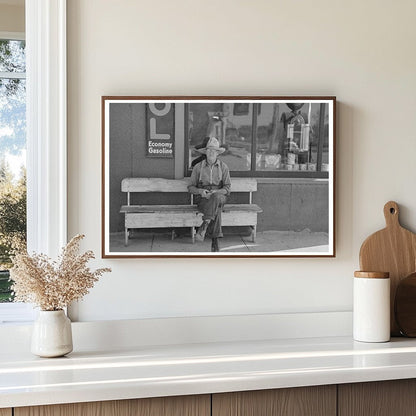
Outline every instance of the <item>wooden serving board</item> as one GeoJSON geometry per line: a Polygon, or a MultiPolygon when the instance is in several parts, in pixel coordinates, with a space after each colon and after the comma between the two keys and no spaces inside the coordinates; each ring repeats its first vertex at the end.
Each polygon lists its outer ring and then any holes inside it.
{"type": "Polygon", "coordinates": [[[396,322],[402,334],[408,337],[416,337],[416,271],[400,281],[397,288],[395,298],[395,306],[394,304],[396,322]]]}
{"type": "Polygon", "coordinates": [[[395,321],[394,314],[394,302],[397,287],[401,279],[416,271],[416,234],[402,227],[399,221],[399,208],[397,203],[393,201],[388,201],[384,207],[384,214],[386,222],[386,228],[376,232],[368,237],[362,244],[359,257],[360,267],[361,271],[378,271],[390,273],[391,289],[391,335],[396,336],[400,335],[400,331],[395,321]]]}

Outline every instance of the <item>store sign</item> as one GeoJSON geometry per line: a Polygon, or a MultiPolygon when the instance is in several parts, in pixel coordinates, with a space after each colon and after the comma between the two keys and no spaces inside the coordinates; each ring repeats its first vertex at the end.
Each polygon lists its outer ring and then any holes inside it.
{"type": "Polygon", "coordinates": [[[147,109],[147,138],[146,142],[147,150],[146,152],[148,157],[167,158],[174,158],[174,109],[172,103],[149,103],[147,109]]]}

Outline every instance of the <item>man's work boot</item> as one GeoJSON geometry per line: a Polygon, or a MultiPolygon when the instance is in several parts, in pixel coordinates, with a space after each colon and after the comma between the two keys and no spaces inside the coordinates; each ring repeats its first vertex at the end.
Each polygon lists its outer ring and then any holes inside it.
{"type": "Polygon", "coordinates": [[[197,234],[196,232],[195,237],[196,241],[201,242],[203,242],[204,241],[206,232],[210,222],[210,220],[204,220],[202,224],[198,229],[197,234]]]}
{"type": "Polygon", "coordinates": [[[212,238],[211,251],[212,252],[218,252],[220,251],[219,248],[218,238],[212,238]]]}

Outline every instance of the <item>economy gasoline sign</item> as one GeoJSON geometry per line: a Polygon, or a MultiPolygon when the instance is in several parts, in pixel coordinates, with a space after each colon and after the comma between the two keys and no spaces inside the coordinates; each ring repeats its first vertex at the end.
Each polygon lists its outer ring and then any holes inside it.
{"type": "Polygon", "coordinates": [[[174,158],[174,105],[171,103],[148,103],[146,111],[146,132],[146,153],[147,157],[168,158],[174,158]]]}

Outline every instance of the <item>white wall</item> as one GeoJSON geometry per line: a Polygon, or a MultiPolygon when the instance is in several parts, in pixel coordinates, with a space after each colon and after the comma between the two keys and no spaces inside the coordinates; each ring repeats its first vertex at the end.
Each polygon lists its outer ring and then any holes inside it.
{"type": "Polygon", "coordinates": [[[68,5],[68,28],[69,236],[79,232],[87,234],[83,248],[93,249],[100,258],[101,230],[101,147],[100,96],[108,95],[335,95],[338,99],[337,124],[337,190],[336,205],[337,257],[333,259],[138,259],[100,260],[93,264],[113,267],[113,274],[104,276],[87,297],[71,313],[81,321],[90,320],[201,315],[343,311],[352,309],[352,274],[358,267],[359,246],[367,235],[384,226],[383,205],[389,200],[396,200],[401,206],[401,222],[416,232],[416,147],[415,143],[416,89],[416,26],[414,22],[416,7],[414,0],[353,0],[349,1],[319,0],[282,1],[218,0],[205,1],[185,0],[146,2],[131,0],[69,0],[68,5]]]}
{"type": "Polygon", "coordinates": [[[18,5],[4,4],[0,4],[0,32],[25,32],[25,15],[24,4],[18,5]]]}

